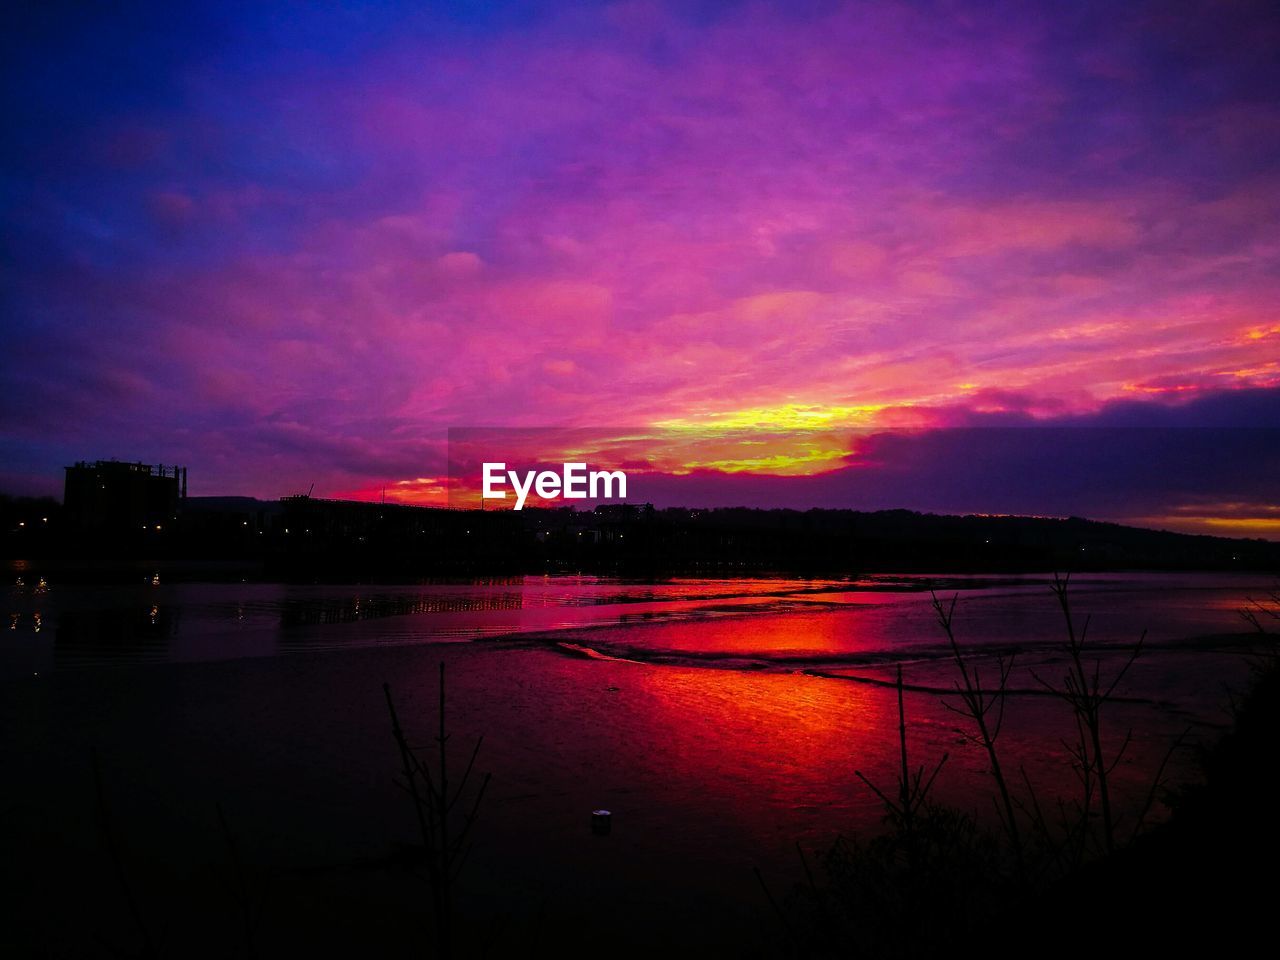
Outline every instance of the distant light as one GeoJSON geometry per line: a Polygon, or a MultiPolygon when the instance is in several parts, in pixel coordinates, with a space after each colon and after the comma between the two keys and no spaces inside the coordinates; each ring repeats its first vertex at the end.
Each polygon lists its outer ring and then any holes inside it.
{"type": "Polygon", "coordinates": [[[162,529],[161,525],[158,524],[154,526],[156,531],[160,531],[162,529]]]}
{"type": "Polygon", "coordinates": [[[25,522],[21,520],[18,524],[19,527],[25,527],[25,522]]]}
{"type": "Polygon", "coordinates": [[[46,517],[42,517],[42,522],[48,522],[48,518],[46,517]]]}

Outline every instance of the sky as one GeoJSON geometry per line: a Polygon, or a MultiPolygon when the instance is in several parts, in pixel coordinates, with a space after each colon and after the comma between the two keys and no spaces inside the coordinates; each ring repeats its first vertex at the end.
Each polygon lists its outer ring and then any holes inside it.
{"type": "Polygon", "coordinates": [[[517,427],[542,440],[525,455],[556,464],[564,454],[540,428],[584,428],[596,440],[588,454],[629,464],[658,502],[1069,514],[1280,539],[1280,7],[1244,0],[1219,3],[504,3],[30,5],[6,11],[0,35],[0,491],[58,494],[67,463],[113,457],[189,466],[191,494],[320,495],[443,503],[449,491],[449,430],[517,427]]]}

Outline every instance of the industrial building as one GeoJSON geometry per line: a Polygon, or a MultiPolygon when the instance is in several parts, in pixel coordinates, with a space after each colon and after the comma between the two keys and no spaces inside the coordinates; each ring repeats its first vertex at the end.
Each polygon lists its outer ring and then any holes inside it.
{"type": "Polygon", "coordinates": [[[187,495],[187,469],[183,467],[108,460],[82,461],[66,468],[63,516],[70,529],[126,531],[133,530],[160,530],[177,520],[180,503],[187,495]]]}

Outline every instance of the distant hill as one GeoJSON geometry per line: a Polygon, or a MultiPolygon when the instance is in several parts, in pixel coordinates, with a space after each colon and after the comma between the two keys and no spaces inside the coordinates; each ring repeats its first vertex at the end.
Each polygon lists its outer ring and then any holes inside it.
{"type": "Polygon", "coordinates": [[[480,576],[572,571],[657,578],[676,575],[852,575],[871,572],[995,572],[1146,569],[1280,571],[1280,542],[1165,532],[1079,518],[934,515],[904,510],[656,509],[648,505],[613,504],[588,511],[531,508],[520,512],[445,509],[296,497],[270,502],[247,497],[203,497],[184,500],[177,521],[160,529],[116,530],[110,534],[68,528],[55,501],[0,498],[0,549],[5,559],[73,575],[95,576],[119,566],[132,572],[142,562],[192,577],[232,575],[276,579],[414,579],[426,576],[480,576]]]}

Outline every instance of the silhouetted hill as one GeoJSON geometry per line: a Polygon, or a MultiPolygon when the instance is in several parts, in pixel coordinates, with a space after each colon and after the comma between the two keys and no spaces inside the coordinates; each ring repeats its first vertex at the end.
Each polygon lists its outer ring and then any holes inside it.
{"type": "Polygon", "coordinates": [[[668,509],[622,504],[580,512],[569,509],[461,510],[295,497],[269,502],[240,496],[185,499],[176,522],[162,528],[105,532],[72,529],[64,521],[56,501],[0,499],[0,549],[8,560],[85,576],[145,562],[185,577],[240,576],[288,579],[412,579],[425,576],[479,576],[573,571],[646,577],[678,575],[848,575],[871,572],[1189,569],[1274,571],[1280,568],[1280,543],[1172,533],[1076,518],[933,515],[904,510],[668,509]]]}

